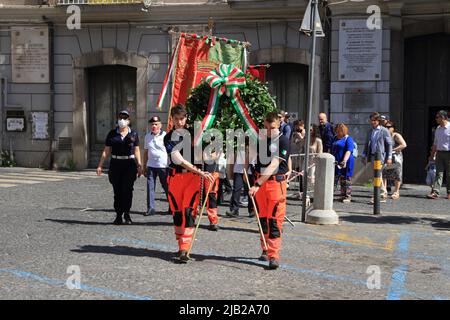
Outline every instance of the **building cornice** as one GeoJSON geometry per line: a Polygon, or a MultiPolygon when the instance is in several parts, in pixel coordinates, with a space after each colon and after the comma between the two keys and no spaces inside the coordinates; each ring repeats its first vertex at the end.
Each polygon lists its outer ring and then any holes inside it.
{"type": "MultiPolygon", "coordinates": [[[[213,17],[215,22],[225,21],[229,22],[236,21],[288,20],[301,20],[305,10],[305,6],[300,6],[248,8],[239,8],[239,11],[226,3],[212,3],[214,4],[165,6],[156,5],[149,8],[148,12],[142,11],[142,5],[113,5],[107,6],[101,5],[89,6],[81,6],[81,15],[82,23],[99,22],[122,22],[126,21],[135,22],[162,23],[186,23],[202,20],[207,21],[208,17],[213,17]]],[[[9,6],[1,8],[0,13],[0,23],[41,19],[49,20],[58,23],[64,23],[69,16],[66,12],[68,6],[46,7],[27,6],[15,7],[9,6]]]]}

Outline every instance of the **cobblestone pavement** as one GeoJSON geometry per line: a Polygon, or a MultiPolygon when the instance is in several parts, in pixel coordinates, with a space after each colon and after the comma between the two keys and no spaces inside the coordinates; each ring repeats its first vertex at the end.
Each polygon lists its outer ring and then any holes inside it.
{"type": "Polygon", "coordinates": [[[226,207],[220,207],[220,231],[214,232],[207,230],[207,219],[203,220],[191,256],[195,259],[184,266],[173,262],[173,255],[177,250],[171,216],[166,215],[167,206],[160,191],[157,196],[158,215],[144,217],[146,188],[145,179],[141,178],[136,181],[131,226],[116,226],[111,224],[115,215],[112,209],[112,188],[106,176],[96,177],[93,171],[59,173],[34,169],[0,168],[0,299],[271,299],[450,299],[450,200],[425,200],[428,188],[420,186],[405,186],[398,201],[390,200],[382,206],[382,216],[372,216],[372,206],[366,204],[372,194],[369,188],[358,187],[354,188],[354,202],[350,204],[335,203],[335,208],[341,218],[339,226],[314,226],[301,223],[299,219],[301,209],[299,200],[288,199],[287,215],[295,224],[295,228],[285,222],[284,229],[281,267],[274,271],[264,269],[266,264],[257,260],[260,252],[256,219],[247,218],[243,207],[238,218],[225,218],[226,207]],[[81,273],[81,287],[70,291],[66,285],[67,279],[74,280],[70,266],[78,266],[81,273]],[[379,284],[376,278],[377,270],[381,271],[379,284]]]}

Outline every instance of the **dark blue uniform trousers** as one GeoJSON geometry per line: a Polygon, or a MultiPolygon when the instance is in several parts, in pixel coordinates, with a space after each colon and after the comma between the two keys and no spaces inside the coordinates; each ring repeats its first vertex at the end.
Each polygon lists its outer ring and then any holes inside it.
{"type": "Polygon", "coordinates": [[[109,180],[113,187],[114,193],[114,208],[117,214],[120,215],[123,213],[129,213],[132,205],[133,191],[134,183],[137,177],[137,167],[134,159],[123,160],[115,159],[111,159],[110,166],[108,174],[109,180]]]}

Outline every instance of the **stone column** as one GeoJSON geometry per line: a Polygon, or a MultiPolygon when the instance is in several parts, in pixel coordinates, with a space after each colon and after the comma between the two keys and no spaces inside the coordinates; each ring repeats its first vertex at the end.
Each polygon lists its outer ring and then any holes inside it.
{"type": "Polygon", "coordinates": [[[334,181],[335,170],[334,166],[335,158],[330,154],[324,153],[317,156],[315,160],[316,167],[315,174],[315,180],[313,210],[306,216],[306,223],[325,225],[338,224],[339,219],[337,214],[333,209],[333,203],[334,181]]]}

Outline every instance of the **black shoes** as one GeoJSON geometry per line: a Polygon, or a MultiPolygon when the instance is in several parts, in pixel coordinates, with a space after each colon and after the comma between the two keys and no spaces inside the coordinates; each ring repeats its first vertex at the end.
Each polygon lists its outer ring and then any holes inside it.
{"type": "Polygon", "coordinates": [[[179,261],[180,263],[184,263],[184,264],[188,262],[189,260],[189,258],[187,254],[187,251],[183,250],[179,251],[179,257],[178,255],[179,261]]]}
{"type": "Polygon", "coordinates": [[[123,223],[122,216],[121,214],[118,214],[117,213],[116,218],[113,223],[115,225],[122,225],[123,223]]]}
{"type": "Polygon", "coordinates": [[[253,211],[249,213],[248,216],[250,218],[252,218],[256,216],[255,212],[253,211]]]}
{"type": "Polygon", "coordinates": [[[209,230],[212,231],[218,231],[219,229],[218,225],[216,224],[212,224],[209,226],[209,230]]]}
{"type": "Polygon", "coordinates": [[[260,261],[267,261],[269,260],[268,256],[267,251],[263,250],[261,256],[259,258],[260,261]]]}
{"type": "Polygon", "coordinates": [[[125,213],[124,216],[124,218],[125,222],[123,223],[130,225],[132,224],[132,221],[130,217],[129,213],[125,213]]]}
{"type": "Polygon", "coordinates": [[[227,211],[226,214],[226,216],[231,217],[237,217],[239,216],[239,212],[237,211],[227,211]]]}
{"type": "Polygon", "coordinates": [[[279,263],[275,258],[271,258],[269,262],[269,269],[274,270],[278,268],[279,267],[279,263]]]}

